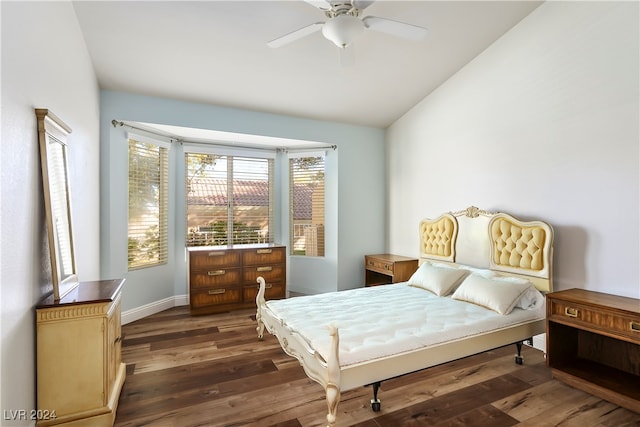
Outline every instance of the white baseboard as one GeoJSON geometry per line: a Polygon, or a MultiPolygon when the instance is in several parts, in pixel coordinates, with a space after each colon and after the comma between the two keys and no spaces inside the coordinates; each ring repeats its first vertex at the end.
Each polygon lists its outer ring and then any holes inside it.
{"type": "Polygon", "coordinates": [[[170,308],[189,304],[188,295],[180,295],[176,296],[170,297],[157,301],[132,309],[122,312],[121,317],[121,322],[123,325],[143,318],[170,308]]]}

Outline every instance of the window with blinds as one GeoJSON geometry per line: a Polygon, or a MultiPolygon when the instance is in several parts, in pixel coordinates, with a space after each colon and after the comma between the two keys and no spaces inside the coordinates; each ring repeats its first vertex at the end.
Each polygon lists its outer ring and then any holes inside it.
{"type": "Polygon", "coordinates": [[[292,255],[309,256],[324,256],[325,252],[324,226],[325,222],[325,161],[323,155],[291,156],[289,162],[289,168],[290,218],[290,248],[292,255]]]}
{"type": "Polygon", "coordinates": [[[264,243],[273,243],[273,176],[274,160],[270,158],[247,157],[206,153],[189,152],[185,154],[186,166],[186,191],[187,231],[186,246],[195,246],[264,243]]]}
{"type": "Polygon", "coordinates": [[[135,139],[129,139],[129,163],[128,186],[129,195],[128,218],[128,264],[129,270],[165,264],[168,257],[168,148],[154,143],[140,141],[135,139]]]}

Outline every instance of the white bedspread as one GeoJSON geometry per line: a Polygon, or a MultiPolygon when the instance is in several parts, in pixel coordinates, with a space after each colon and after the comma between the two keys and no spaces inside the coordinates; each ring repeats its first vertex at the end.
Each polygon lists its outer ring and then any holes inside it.
{"type": "Polygon", "coordinates": [[[438,297],[428,291],[402,283],[279,300],[268,301],[267,306],[287,327],[297,332],[327,361],[330,347],[330,338],[327,326],[331,323],[338,327],[340,342],[339,359],[342,367],[382,357],[406,352],[495,330],[545,318],[544,298],[541,293],[533,309],[525,310],[516,307],[509,315],[503,315],[479,306],[445,297],[438,297]]]}

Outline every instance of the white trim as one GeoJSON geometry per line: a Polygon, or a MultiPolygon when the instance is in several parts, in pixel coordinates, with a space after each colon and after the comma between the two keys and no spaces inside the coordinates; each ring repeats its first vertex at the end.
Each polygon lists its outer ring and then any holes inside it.
{"type": "Polygon", "coordinates": [[[164,141],[156,137],[152,137],[141,133],[127,132],[127,140],[132,139],[136,141],[142,142],[155,145],[164,148],[170,149],[171,145],[171,141],[164,141]]]}
{"type": "Polygon", "coordinates": [[[302,158],[317,157],[321,157],[324,159],[326,156],[327,152],[326,150],[322,150],[314,149],[316,150],[302,151],[294,151],[292,150],[287,153],[287,155],[289,159],[294,158],[302,158]]]}
{"type": "Polygon", "coordinates": [[[188,305],[189,303],[188,295],[179,295],[167,298],[129,310],[123,311],[121,315],[121,323],[124,325],[174,307],[188,305]]]}
{"type": "Polygon", "coordinates": [[[231,145],[232,144],[226,145],[222,142],[218,145],[209,143],[205,144],[195,144],[183,143],[184,153],[202,153],[242,157],[252,157],[257,158],[276,159],[276,148],[248,148],[231,145]]]}

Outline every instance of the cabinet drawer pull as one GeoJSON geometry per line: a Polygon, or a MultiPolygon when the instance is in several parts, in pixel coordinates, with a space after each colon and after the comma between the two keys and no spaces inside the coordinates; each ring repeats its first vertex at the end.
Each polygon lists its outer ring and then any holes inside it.
{"type": "Polygon", "coordinates": [[[256,271],[259,272],[265,272],[272,271],[273,269],[273,267],[269,266],[264,266],[262,267],[257,267],[256,271]]]}
{"type": "Polygon", "coordinates": [[[214,271],[208,271],[208,275],[211,276],[216,276],[223,275],[225,274],[225,270],[218,270],[214,271]]]}
{"type": "Polygon", "coordinates": [[[640,332],[640,322],[630,321],[630,330],[636,332],[640,332]]]}
{"type": "MultiPolygon", "coordinates": [[[[274,286],[272,284],[266,283],[265,285],[265,289],[270,289],[274,286]]],[[[260,285],[257,285],[258,290],[260,287],[260,285]]]]}
{"type": "Polygon", "coordinates": [[[223,288],[221,289],[212,289],[208,291],[208,294],[211,295],[215,295],[224,294],[226,291],[227,290],[223,288]]]}
{"type": "Polygon", "coordinates": [[[270,254],[272,253],[272,249],[259,249],[255,252],[258,254],[270,254]]]}
{"type": "Polygon", "coordinates": [[[578,316],[579,310],[575,308],[567,307],[565,307],[565,315],[567,315],[569,317],[577,318],[578,316]]]}
{"type": "Polygon", "coordinates": [[[209,257],[218,256],[224,256],[225,254],[225,252],[223,251],[216,251],[214,252],[209,252],[208,255],[209,257]]]}

